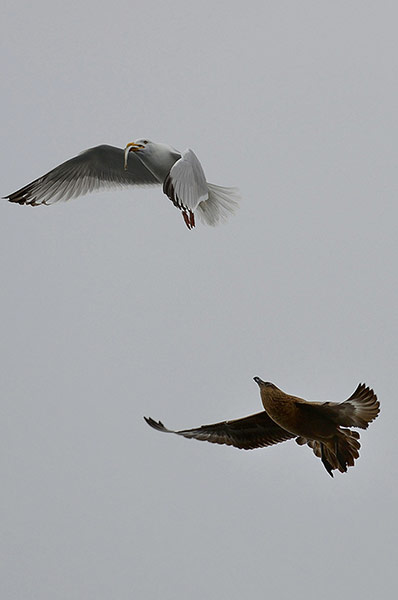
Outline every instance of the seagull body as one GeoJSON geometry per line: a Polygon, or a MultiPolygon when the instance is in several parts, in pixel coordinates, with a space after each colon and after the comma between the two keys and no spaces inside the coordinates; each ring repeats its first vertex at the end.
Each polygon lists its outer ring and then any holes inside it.
{"type": "Polygon", "coordinates": [[[42,204],[49,205],[59,201],[64,201],[102,188],[120,186],[147,186],[162,185],[164,192],[181,212],[188,229],[195,227],[195,212],[205,224],[214,226],[225,220],[238,207],[239,193],[236,188],[227,188],[207,183],[201,164],[193,151],[189,149],[182,153],[167,145],[141,139],[127,145],[125,150],[107,145],[101,145],[87,150],[56,167],[48,173],[6,197],[11,202],[23,205],[37,206],[42,204]]]}
{"type": "Polygon", "coordinates": [[[259,385],[264,411],[244,418],[207,425],[195,429],[176,431],[169,430],[160,422],[144,417],[147,423],[156,430],[214,443],[230,445],[243,449],[252,449],[268,446],[294,438],[299,445],[307,444],[320,459],[328,473],[333,477],[333,469],[346,473],[348,466],[354,466],[355,459],[359,457],[359,434],[355,431],[351,431],[348,427],[366,428],[379,414],[379,403],[373,390],[360,383],[352,396],[342,403],[326,402],[309,402],[299,397],[288,395],[272,383],[263,381],[258,377],[254,377],[255,382],[259,385]]]}

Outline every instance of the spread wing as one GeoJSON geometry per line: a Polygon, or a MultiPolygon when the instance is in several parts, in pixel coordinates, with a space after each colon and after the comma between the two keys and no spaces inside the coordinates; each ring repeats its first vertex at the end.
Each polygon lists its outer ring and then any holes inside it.
{"type": "Polygon", "coordinates": [[[303,412],[305,410],[310,418],[310,413],[328,418],[337,425],[347,427],[356,427],[366,429],[371,422],[377,417],[380,411],[380,404],[374,391],[361,382],[352,395],[345,401],[341,403],[326,402],[322,403],[301,401],[297,404],[303,412]]]}
{"type": "Polygon", "coordinates": [[[200,202],[208,199],[209,194],[204,172],[200,163],[194,152],[188,148],[182,155],[180,159],[175,162],[165,180],[163,186],[164,193],[168,196],[175,206],[183,210],[187,210],[194,211],[200,202]]]}
{"type": "Polygon", "coordinates": [[[124,151],[119,148],[107,145],[101,145],[87,150],[56,167],[48,173],[6,197],[11,202],[35,206],[42,204],[48,205],[63,200],[67,200],[102,188],[129,185],[157,185],[161,183],[156,178],[133,153],[129,158],[127,170],[124,170],[124,151]]]}
{"type": "Polygon", "coordinates": [[[214,424],[206,425],[193,429],[177,431],[170,430],[165,427],[161,421],[157,422],[150,418],[144,417],[145,421],[152,427],[160,432],[172,433],[186,437],[218,444],[223,444],[236,447],[242,449],[251,449],[269,446],[294,438],[295,435],[285,430],[278,425],[264,411],[244,418],[229,421],[225,421],[214,424]]]}

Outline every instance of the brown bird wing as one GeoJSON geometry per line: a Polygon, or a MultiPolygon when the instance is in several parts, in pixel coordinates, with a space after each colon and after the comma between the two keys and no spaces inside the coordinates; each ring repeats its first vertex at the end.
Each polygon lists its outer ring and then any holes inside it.
{"type": "Polygon", "coordinates": [[[380,404],[374,391],[361,382],[354,393],[345,401],[341,403],[326,402],[322,403],[312,402],[298,402],[297,406],[311,418],[311,413],[315,418],[317,414],[326,417],[337,425],[347,427],[356,427],[366,429],[370,423],[377,417],[380,411],[380,404]]]}
{"type": "Polygon", "coordinates": [[[172,433],[186,437],[218,444],[223,444],[236,447],[242,449],[251,449],[264,447],[279,443],[296,437],[295,435],[285,430],[278,425],[264,411],[262,412],[239,419],[206,425],[193,429],[177,431],[170,430],[165,427],[161,421],[157,422],[150,418],[144,417],[145,421],[152,427],[160,432],[172,433]]]}

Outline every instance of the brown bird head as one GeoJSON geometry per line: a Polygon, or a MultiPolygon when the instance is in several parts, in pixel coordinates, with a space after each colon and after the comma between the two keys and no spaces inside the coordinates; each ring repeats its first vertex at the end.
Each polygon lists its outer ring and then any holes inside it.
{"type": "Polygon", "coordinates": [[[262,380],[262,379],[258,377],[253,377],[254,381],[259,385],[260,389],[265,389],[265,388],[278,390],[277,386],[270,382],[266,382],[262,380]]]}
{"type": "Polygon", "coordinates": [[[272,400],[273,401],[284,400],[287,395],[274,384],[270,382],[266,382],[262,380],[262,379],[258,377],[254,377],[254,380],[258,385],[260,389],[260,394],[263,405],[265,410],[267,411],[267,403],[272,400]]]}

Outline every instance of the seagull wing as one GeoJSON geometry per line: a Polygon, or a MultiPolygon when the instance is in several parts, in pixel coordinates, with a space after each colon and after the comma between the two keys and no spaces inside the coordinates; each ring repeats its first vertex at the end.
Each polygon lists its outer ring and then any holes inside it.
{"type": "Polygon", "coordinates": [[[175,162],[164,181],[163,188],[164,193],[168,196],[175,206],[183,210],[195,211],[199,203],[208,199],[209,193],[203,169],[195,153],[190,148],[183,153],[181,158],[175,162]]]}
{"type": "Polygon", "coordinates": [[[48,205],[63,200],[67,200],[101,188],[130,185],[157,185],[161,183],[134,154],[129,157],[128,168],[124,171],[124,151],[119,148],[107,145],[101,145],[84,151],[78,155],[56,167],[45,175],[6,197],[11,202],[35,206],[42,204],[48,205]]]}
{"type": "Polygon", "coordinates": [[[370,423],[377,417],[380,411],[380,404],[374,391],[361,382],[352,395],[345,401],[341,403],[327,402],[322,403],[301,401],[296,403],[299,408],[308,415],[309,420],[318,416],[326,417],[338,426],[351,427],[356,427],[366,429],[370,423]]]}
{"type": "Polygon", "coordinates": [[[153,428],[159,431],[169,433],[173,433],[187,438],[191,438],[212,443],[229,445],[242,449],[253,449],[273,445],[296,437],[295,435],[283,429],[272,420],[265,411],[243,418],[230,421],[225,421],[209,425],[205,425],[195,429],[176,431],[168,430],[161,421],[157,422],[150,418],[144,417],[145,421],[153,428]]]}

